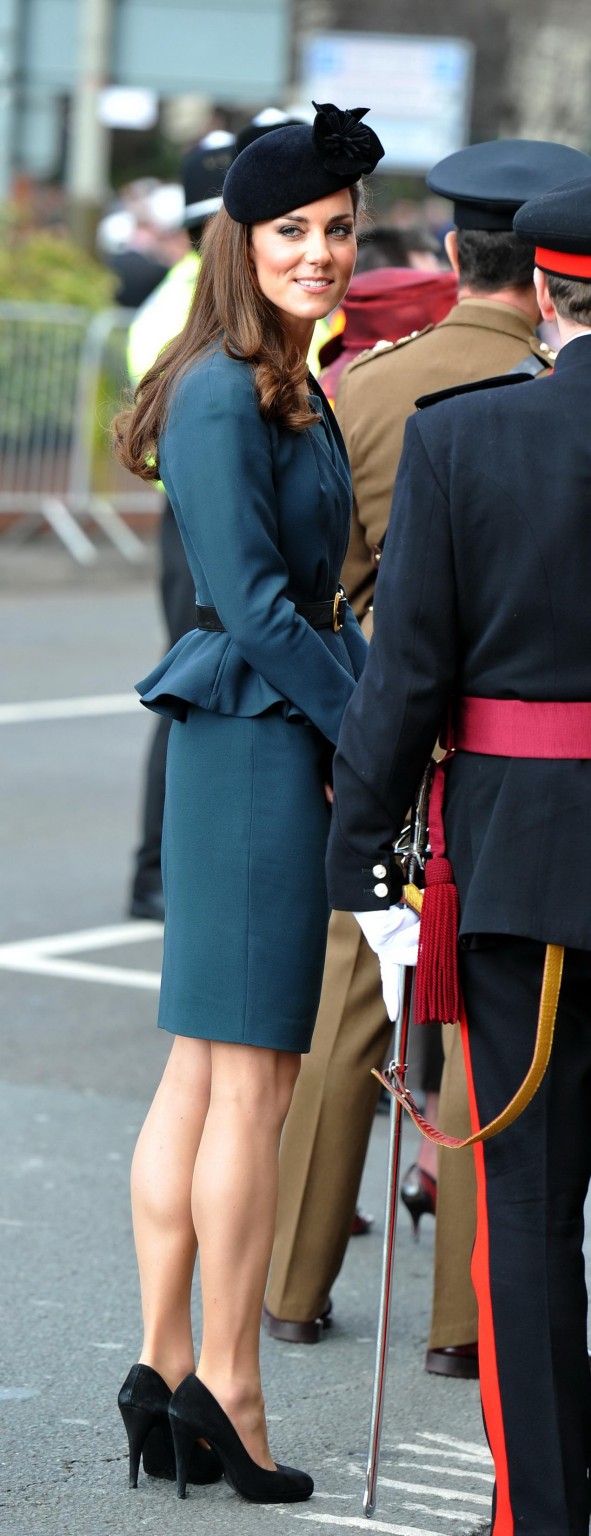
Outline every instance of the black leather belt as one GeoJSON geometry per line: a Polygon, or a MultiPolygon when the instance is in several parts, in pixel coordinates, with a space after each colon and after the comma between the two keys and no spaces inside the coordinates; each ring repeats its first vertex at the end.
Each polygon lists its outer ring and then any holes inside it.
{"type": "MultiPolygon", "coordinates": [[[[332,628],[336,633],[343,628],[346,618],[348,604],[344,589],[340,586],[333,597],[321,602],[296,604],[296,612],[314,629],[332,628]]],[[[195,628],[211,632],[227,632],[214,607],[196,604],[195,609],[196,617],[195,628]]]]}

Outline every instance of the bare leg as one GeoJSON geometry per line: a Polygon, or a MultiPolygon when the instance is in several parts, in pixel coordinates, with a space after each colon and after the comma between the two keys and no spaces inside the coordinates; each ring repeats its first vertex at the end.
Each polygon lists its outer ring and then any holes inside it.
{"type": "Polygon", "coordinates": [[[203,1340],[197,1374],[227,1412],[251,1456],[264,1468],[275,1469],[268,1445],[259,1363],[259,1337],[262,1306],[273,1241],[277,1199],[279,1141],[301,1063],[298,1055],[255,1047],[212,1042],[211,1101],[197,1157],[193,1187],[193,1217],[200,1244],[200,1265],[203,1307],[203,1340]]]}
{"type": "Polygon", "coordinates": [[[164,1074],[139,1137],[133,1160],[131,1182],[134,1235],[140,1276],[144,1337],[140,1361],[155,1368],[173,1390],[184,1376],[195,1369],[190,1309],[191,1289],[197,1246],[191,1210],[191,1189],[195,1162],[209,1105],[211,1078],[211,1048],[209,1042],[175,1036],[164,1074]]]}

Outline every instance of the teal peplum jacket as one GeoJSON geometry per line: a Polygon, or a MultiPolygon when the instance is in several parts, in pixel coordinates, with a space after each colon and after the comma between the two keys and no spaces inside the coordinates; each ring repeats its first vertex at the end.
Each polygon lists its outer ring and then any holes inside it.
{"type": "Polygon", "coordinates": [[[183,721],[192,705],[217,713],[251,717],[278,708],[286,718],[307,719],[332,743],[336,743],[342,714],[363,667],[368,646],[350,609],[342,631],[313,630],[294,605],[334,597],[350,536],[351,484],[347,455],[336,420],[317,383],[310,381],[321,420],[300,433],[261,418],[251,367],[215,349],[201,357],[176,385],[159,447],[159,471],[175,513],[200,604],[214,606],[227,633],[212,633],[195,629],[182,638],[137,687],[144,706],[183,721]]]}

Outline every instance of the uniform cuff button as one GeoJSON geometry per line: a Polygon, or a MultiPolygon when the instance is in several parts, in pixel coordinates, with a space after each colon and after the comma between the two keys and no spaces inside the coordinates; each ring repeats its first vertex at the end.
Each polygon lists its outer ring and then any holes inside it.
{"type": "Polygon", "coordinates": [[[383,863],[378,863],[373,866],[372,873],[378,880],[382,880],[386,877],[387,873],[387,869],[383,863]]]}
{"type": "Polygon", "coordinates": [[[375,885],[374,890],[374,894],[378,897],[382,898],[388,895],[388,885],[382,882],[375,885]]]}

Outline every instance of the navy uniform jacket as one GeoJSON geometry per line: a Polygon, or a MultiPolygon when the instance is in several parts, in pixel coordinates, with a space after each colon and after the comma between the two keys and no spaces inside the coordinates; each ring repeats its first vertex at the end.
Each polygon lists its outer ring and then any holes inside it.
{"type": "Polygon", "coordinates": [[[314,630],[295,610],[295,604],[328,599],[336,592],[348,543],[352,494],[347,455],[337,423],[317,384],[312,383],[322,420],[299,433],[261,418],[250,366],[215,349],[198,360],[176,387],[159,447],[159,470],[178,523],[199,602],[216,609],[227,633],[212,633],[196,629],[185,635],[137,688],[146,706],[182,721],[190,704],[224,714],[254,716],[271,708],[280,709],[287,718],[309,719],[330,742],[336,742],[343,711],[365,660],[367,645],[350,611],[342,631],[314,630]]]}
{"type": "MultiPolygon", "coordinates": [[[[409,420],[375,598],[375,632],[364,673],[344,716],[335,763],[335,798],[328,854],[329,896],[333,907],[357,910],[384,908],[400,897],[401,875],[392,855],[392,840],[398,833],[454,694],[525,700],[591,701],[591,334],[570,341],[559,354],[553,375],[540,383],[526,382],[479,392],[434,405],[409,420]],[[385,865],[387,895],[375,896],[374,865],[385,865]]],[[[445,813],[447,845],[460,894],[462,935],[500,932],[591,950],[591,761],[523,760],[459,753],[448,763],[445,813]]]]}

